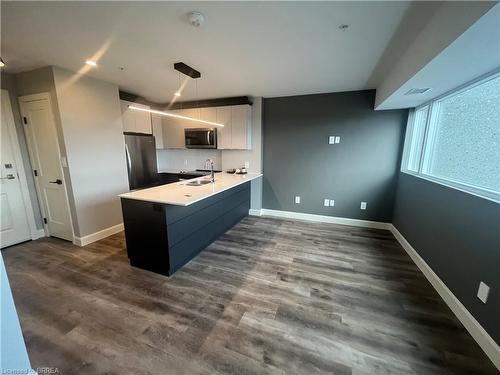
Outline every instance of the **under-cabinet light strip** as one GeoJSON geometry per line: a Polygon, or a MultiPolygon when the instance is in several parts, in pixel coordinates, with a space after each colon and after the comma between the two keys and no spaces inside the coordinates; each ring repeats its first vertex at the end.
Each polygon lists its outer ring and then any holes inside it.
{"type": "Polygon", "coordinates": [[[156,114],[164,116],[172,117],[185,120],[193,121],[209,125],[224,127],[224,125],[219,123],[212,122],[185,116],[174,114],[169,112],[165,112],[156,110],[149,109],[137,107],[132,105],[128,105],[128,108],[135,110],[156,114]]]}

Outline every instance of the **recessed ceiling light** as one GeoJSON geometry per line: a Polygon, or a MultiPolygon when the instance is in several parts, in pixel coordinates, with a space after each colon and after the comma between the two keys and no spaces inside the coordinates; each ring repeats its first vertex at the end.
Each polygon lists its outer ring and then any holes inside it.
{"type": "Polygon", "coordinates": [[[408,95],[421,94],[428,92],[432,88],[413,88],[406,92],[404,95],[408,95]]]}
{"type": "Polygon", "coordinates": [[[174,96],[179,97],[181,96],[181,93],[180,92],[176,92],[175,91],[174,96]]]}
{"type": "Polygon", "coordinates": [[[98,65],[97,64],[96,62],[91,60],[87,60],[86,63],[87,65],[94,66],[94,67],[98,65]]]}

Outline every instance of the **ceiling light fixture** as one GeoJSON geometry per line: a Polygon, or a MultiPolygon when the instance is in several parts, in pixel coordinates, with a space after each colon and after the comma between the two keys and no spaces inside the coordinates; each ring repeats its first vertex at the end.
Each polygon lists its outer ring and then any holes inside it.
{"type": "Polygon", "coordinates": [[[128,108],[134,110],[151,113],[164,116],[176,118],[186,120],[193,121],[209,125],[224,127],[224,125],[219,123],[212,122],[185,116],[174,114],[174,113],[155,110],[144,108],[137,107],[132,105],[128,105],[128,108]]]}
{"type": "Polygon", "coordinates": [[[91,60],[87,60],[86,63],[87,65],[94,66],[94,67],[98,65],[97,64],[96,62],[91,60]]]}
{"type": "Polygon", "coordinates": [[[5,64],[2,58],[0,58],[0,68],[5,66],[5,64]]]}
{"type": "Polygon", "coordinates": [[[181,96],[181,92],[182,88],[181,85],[180,72],[178,72],[178,89],[174,94],[175,97],[179,97],[181,96]]]}

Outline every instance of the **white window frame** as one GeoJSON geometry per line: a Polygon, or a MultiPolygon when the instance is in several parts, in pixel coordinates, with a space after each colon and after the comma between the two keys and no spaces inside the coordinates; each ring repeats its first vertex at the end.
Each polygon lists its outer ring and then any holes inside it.
{"type": "Polygon", "coordinates": [[[496,202],[500,203],[500,194],[492,190],[449,179],[440,178],[427,173],[434,150],[430,148],[435,146],[435,142],[432,140],[435,136],[436,126],[431,126],[436,122],[436,117],[439,112],[439,107],[441,102],[452,97],[500,76],[500,68],[496,70],[480,77],[440,96],[428,102],[422,104],[410,110],[405,138],[401,167],[401,172],[468,193],[496,202]],[[420,153],[420,160],[416,171],[408,169],[409,160],[416,117],[415,113],[428,105],[428,110],[423,141],[417,146],[421,148],[420,153]]]}

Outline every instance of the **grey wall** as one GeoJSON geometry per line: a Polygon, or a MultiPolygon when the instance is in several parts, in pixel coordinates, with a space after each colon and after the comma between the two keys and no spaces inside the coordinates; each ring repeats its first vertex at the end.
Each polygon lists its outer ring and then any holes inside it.
{"type": "Polygon", "coordinates": [[[460,301],[496,341],[500,345],[500,326],[497,321],[500,314],[500,204],[407,174],[400,172],[394,215],[393,224],[460,301]],[[484,305],[476,296],[480,281],[483,281],[491,287],[488,303],[484,305]]]}
{"type": "Polygon", "coordinates": [[[63,168],[64,176],[67,183],[67,189],[75,236],[83,237],[118,224],[122,222],[120,203],[116,195],[128,191],[128,181],[126,169],[123,133],[118,86],[57,67],[44,67],[33,71],[16,74],[15,79],[17,95],[26,95],[49,92],[56,125],[61,155],[67,157],[68,167],[63,168]]]}
{"type": "Polygon", "coordinates": [[[124,140],[118,86],[57,67],[53,67],[55,87],[68,163],[77,218],[76,236],[82,237],[122,223],[121,207],[117,195],[128,191],[128,182],[124,140]]]}
{"type": "Polygon", "coordinates": [[[25,135],[22,123],[19,109],[17,89],[15,83],[15,79],[13,75],[1,72],[1,88],[7,90],[9,94],[14,120],[24,166],[31,203],[34,212],[35,224],[38,230],[43,228],[41,212],[38,203],[37,193],[31,166],[25,135]]]}
{"type": "Polygon", "coordinates": [[[373,111],[375,92],[372,90],[362,91],[263,99],[264,176],[263,191],[263,208],[386,222],[391,222],[405,126],[408,110],[373,111]],[[341,144],[328,145],[329,135],[341,136],[341,144]],[[335,199],[335,207],[323,207],[323,198],[335,199]],[[367,210],[360,210],[360,201],[368,202],[367,210]],[[295,195],[301,195],[301,205],[294,204],[295,195]]]}
{"type": "MultiPolygon", "coordinates": [[[[56,127],[60,152],[61,156],[66,156],[66,152],[59,110],[56,93],[52,67],[48,66],[45,67],[26,72],[15,74],[15,80],[18,97],[19,96],[29,95],[43,93],[49,93],[50,97],[51,105],[56,127]]],[[[63,171],[72,219],[73,226],[76,231],[78,224],[71,184],[71,180],[68,168],[63,167],[63,171]]]]}

